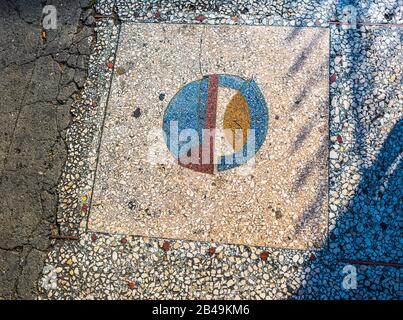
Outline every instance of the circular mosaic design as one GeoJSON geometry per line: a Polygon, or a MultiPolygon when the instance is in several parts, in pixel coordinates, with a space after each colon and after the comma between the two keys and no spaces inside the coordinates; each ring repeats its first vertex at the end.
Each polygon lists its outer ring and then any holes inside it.
{"type": "Polygon", "coordinates": [[[213,74],[192,82],[181,88],[171,100],[166,108],[163,119],[163,129],[167,146],[173,156],[181,166],[200,172],[213,174],[217,172],[234,168],[248,161],[255,155],[266,139],[268,128],[268,108],[262,92],[254,80],[246,80],[238,76],[221,74],[222,75],[213,74]]]}

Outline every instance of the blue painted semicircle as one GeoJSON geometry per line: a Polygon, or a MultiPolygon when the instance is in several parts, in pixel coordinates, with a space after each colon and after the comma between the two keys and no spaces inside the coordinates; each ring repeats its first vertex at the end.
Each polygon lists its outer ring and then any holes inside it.
{"type": "Polygon", "coordinates": [[[163,120],[163,130],[165,134],[166,143],[169,149],[175,158],[176,159],[183,155],[178,153],[181,149],[181,146],[188,142],[184,141],[180,142],[179,141],[177,150],[174,146],[170,145],[171,141],[178,141],[175,130],[170,130],[170,126],[176,122],[178,127],[178,133],[186,129],[193,129],[197,131],[199,136],[199,144],[202,144],[202,131],[205,125],[206,104],[208,91],[208,78],[202,78],[204,79],[194,81],[188,84],[178,91],[169,103],[164,113],[163,120]]]}

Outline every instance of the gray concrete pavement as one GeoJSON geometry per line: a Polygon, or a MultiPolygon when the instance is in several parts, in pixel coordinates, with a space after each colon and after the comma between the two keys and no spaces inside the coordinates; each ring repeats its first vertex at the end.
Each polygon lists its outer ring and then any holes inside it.
{"type": "Polygon", "coordinates": [[[93,29],[92,9],[88,7],[90,1],[84,0],[53,1],[9,0],[0,0],[0,7],[0,136],[0,299],[31,299],[36,297],[37,283],[50,242],[49,237],[55,225],[56,204],[57,200],[56,187],[66,155],[64,136],[70,120],[70,107],[84,83],[93,29]],[[48,4],[54,5],[57,9],[57,30],[46,30],[45,38],[42,32],[43,7],[48,4]]]}

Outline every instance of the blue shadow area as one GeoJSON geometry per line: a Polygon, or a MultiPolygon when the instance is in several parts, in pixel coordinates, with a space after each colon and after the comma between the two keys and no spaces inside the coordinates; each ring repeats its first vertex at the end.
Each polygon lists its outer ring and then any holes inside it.
{"type": "Polygon", "coordinates": [[[371,167],[362,171],[362,177],[356,191],[355,196],[351,199],[347,209],[338,220],[335,228],[331,233],[328,243],[323,249],[316,254],[316,258],[312,261],[305,263],[305,281],[293,298],[301,299],[386,299],[402,297],[400,278],[401,270],[397,267],[374,265],[355,265],[357,274],[357,289],[345,289],[342,285],[343,278],[350,273],[343,273],[343,267],[347,264],[338,261],[338,259],[393,263],[402,263],[402,198],[403,175],[402,170],[403,120],[402,118],[393,128],[380,150],[377,158],[371,167]]]}

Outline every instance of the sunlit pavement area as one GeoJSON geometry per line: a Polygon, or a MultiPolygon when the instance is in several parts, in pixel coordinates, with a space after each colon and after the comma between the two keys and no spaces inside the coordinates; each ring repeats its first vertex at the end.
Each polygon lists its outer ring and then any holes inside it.
{"type": "MultiPolygon", "coordinates": [[[[336,0],[278,1],[153,1],[99,0],[92,3],[73,1],[30,4],[3,1],[1,43],[0,59],[2,71],[1,92],[0,190],[1,194],[0,298],[79,299],[401,299],[402,235],[402,107],[403,93],[401,83],[403,10],[399,1],[340,1],[336,0]],[[163,137],[168,122],[177,119],[181,127],[228,129],[245,127],[255,129],[257,147],[252,157],[238,166],[189,166],[163,137]],[[57,9],[57,29],[45,29],[41,10],[47,3],[57,9]],[[150,132],[156,129],[158,144],[166,154],[156,160],[150,156],[150,132]]],[[[211,153],[219,159],[221,150],[212,148],[211,153]]],[[[250,140],[241,137],[241,143],[248,145],[250,140]]]]}

